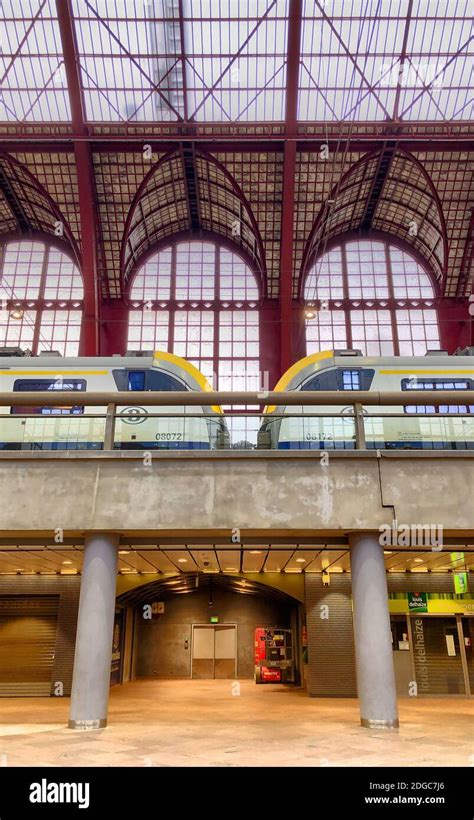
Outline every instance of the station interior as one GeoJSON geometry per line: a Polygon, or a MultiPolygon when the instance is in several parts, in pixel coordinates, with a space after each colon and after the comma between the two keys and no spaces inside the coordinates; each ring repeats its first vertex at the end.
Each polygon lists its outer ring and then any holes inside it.
{"type": "Polygon", "coordinates": [[[0,601],[0,760],[2,766],[357,767],[474,766],[474,230],[472,50],[472,4],[467,0],[323,0],[160,0],[100,3],[93,0],[5,0],[0,7],[0,601]]]}

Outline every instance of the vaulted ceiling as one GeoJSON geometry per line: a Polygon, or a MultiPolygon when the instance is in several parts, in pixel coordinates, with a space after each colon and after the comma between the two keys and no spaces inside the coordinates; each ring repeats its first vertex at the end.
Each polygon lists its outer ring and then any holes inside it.
{"type": "Polygon", "coordinates": [[[172,0],[115,0],[106,4],[93,0],[4,0],[1,11],[0,98],[0,234],[55,233],[55,222],[64,222],[63,242],[82,263],[86,282],[96,280],[104,297],[119,298],[132,270],[155,244],[174,235],[217,236],[234,245],[266,279],[268,296],[278,297],[284,277],[293,279],[289,289],[296,296],[302,271],[339,233],[374,230],[391,233],[411,244],[449,296],[469,293],[473,261],[473,184],[472,41],[470,0],[372,0],[343,3],[338,0],[172,0]],[[416,236],[408,229],[416,221],[416,236]]]}

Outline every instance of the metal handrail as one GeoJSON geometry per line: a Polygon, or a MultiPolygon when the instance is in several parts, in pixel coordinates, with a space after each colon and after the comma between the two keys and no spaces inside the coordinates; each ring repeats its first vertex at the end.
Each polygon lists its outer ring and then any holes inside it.
{"type": "Polygon", "coordinates": [[[365,391],[303,391],[279,392],[271,391],[235,392],[159,391],[107,392],[54,391],[34,392],[0,392],[0,406],[58,406],[102,406],[106,405],[125,406],[135,406],[144,404],[148,406],[208,406],[257,404],[265,406],[326,405],[400,406],[407,405],[474,405],[474,390],[425,391],[412,390],[408,391],[373,392],[365,391]]]}
{"type": "MultiPolygon", "coordinates": [[[[397,414],[364,415],[364,406],[390,407],[408,405],[451,405],[455,406],[474,405],[474,391],[423,391],[412,390],[395,392],[341,391],[243,392],[193,392],[184,391],[161,392],[149,391],[125,393],[85,392],[72,391],[16,392],[0,393],[0,407],[31,406],[106,406],[106,413],[68,416],[47,416],[38,414],[9,416],[0,414],[4,418],[79,419],[104,418],[105,422],[103,445],[105,450],[112,450],[114,446],[116,421],[124,417],[116,408],[142,405],[167,407],[188,406],[250,405],[255,404],[282,408],[286,406],[337,406],[352,407],[352,414],[321,414],[321,417],[339,418],[354,421],[355,445],[357,449],[366,450],[365,418],[391,417],[391,416],[408,418],[416,416],[397,414]]],[[[262,417],[271,423],[284,417],[280,411],[275,413],[242,413],[241,416],[253,416],[262,417]]],[[[468,414],[423,414],[423,418],[443,418],[450,417],[461,418],[468,414]]],[[[139,412],[135,415],[166,418],[167,414],[145,414],[139,412]]],[[[172,417],[194,418],[195,414],[183,414],[171,413],[172,417]]],[[[211,418],[207,414],[203,418],[216,421],[226,419],[224,414],[211,418]]],[[[316,414],[290,414],[286,417],[296,416],[309,417],[316,414]]]]}
{"type": "MultiPolygon", "coordinates": [[[[277,412],[269,414],[264,412],[246,411],[238,414],[209,416],[202,413],[164,413],[142,412],[134,413],[134,418],[157,419],[181,419],[185,420],[198,419],[218,423],[223,417],[227,421],[245,418],[255,418],[264,420],[268,422],[279,421],[287,419],[311,419],[315,418],[352,420],[356,417],[354,412],[342,413],[331,413],[277,412]]],[[[46,415],[42,413],[30,413],[20,414],[0,413],[0,419],[41,419],[46,420],[71,419],[102,420],[106,418],[106,412],[98,413],[54,415],[46,415]]],[[[435,413],[410,414],[404,413],[376,413],[364,414],[364,419],[424,418],[422,419],[469,418],[474,419],[474,414],[454,413],[445,413],[441,414],[435,413]]],[[[127,421],[128,417],[121,412],[116,412],[115,416],[117,420],[127,421]]]]}

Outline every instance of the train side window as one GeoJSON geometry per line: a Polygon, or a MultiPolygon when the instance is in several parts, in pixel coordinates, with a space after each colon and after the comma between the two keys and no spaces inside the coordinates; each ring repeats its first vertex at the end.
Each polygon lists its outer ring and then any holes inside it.
{"type": "Polygon", "coordinates": [[[360,370],[342,370],[342,389],[347,391],[348,390],[355,390],[357,391],[361,389],[361,375],[360,370]]]}
{"type": "Polygon", "coordinates": [[[128,391],[145,391],[145,371],[128,371],[128,391]]]}
{"type": "MultiPolygon", "coordinates": [[[[418,379],[414,377],[409,379],[402,379],[401,384],[403,391],[416,390],[469,390],[473,389],[474,380],[468,379],[444,379],[440,378],[428,379],[418,379]]],[[[437,407],[429,405],[408,405],[404,407],[404,413],[415,414],[423,414],[432,413],[445,414],[450,413],[457,414],[464,414],[473,413],[474,406],[460,405],[441,405],[437,407]]]]}
{"type": "MultiPolygon", "coordinates": [[[[69,392],[82,392],[86,391],[87,384],[85,379],[66,379],[59,378],[55,379],[16,379],[13,386],[13,392],[44,392],[48,391],[69,392]]],[[[38,414],[51,416],[52,415],[82,415],[84,412],[84,407],[80,406],[40,406],[40,399],[37,406],[15,406],[10,409],[10,414],[19,414],[23,415],[38,414]]]]}
{"type": "Polygon", "coordinates": [[[474,412],[474,405],[440,405],[437,411],[441,414],[471,414],[474,412]]]}

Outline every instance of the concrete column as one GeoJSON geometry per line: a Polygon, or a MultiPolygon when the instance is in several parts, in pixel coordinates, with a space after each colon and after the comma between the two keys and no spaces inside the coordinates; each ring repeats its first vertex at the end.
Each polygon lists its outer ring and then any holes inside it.
{"type": "Polygon", "coordinates": [[[377,536],[363,533],[349,535],[356,665],[357,683],[361,717],[361,725],[367,728],[397,728],[399,724],[398,717],[388,601],[388,594],[383,549],[379,543],[377,536]]]}
{"type": "Polygon", "coordinates": [[[78,616],[70,713],[69,728],[76,729],[96,729],[105,727],[107,722],[116,591],[116,582],[118,559],[118,536],[107,534],[95,534],[87,537],[84,546],[84,555],[78,616]]]}

